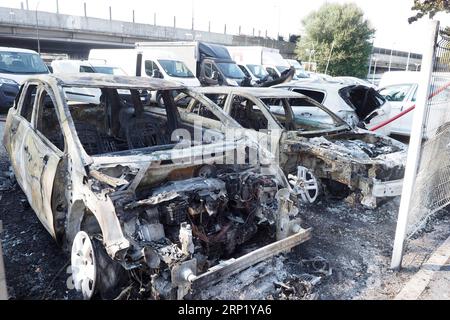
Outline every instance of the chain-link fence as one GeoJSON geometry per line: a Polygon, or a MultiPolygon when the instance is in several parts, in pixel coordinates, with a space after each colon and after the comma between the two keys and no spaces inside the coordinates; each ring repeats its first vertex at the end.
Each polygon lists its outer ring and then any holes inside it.
{"type": "Polygon", "coordinates": [[[422,129],[425,138],[420,147],[420,161],[415,181],[414,194],[411,201],[406,236],[410,237],[425,224],[426,220],[433,214],[450,204],[450,37],[444,30],[440,30],[435,48],[434,60],[429,91],[429,96],[428,101],[425,107],[425,119],[422,129]]]}

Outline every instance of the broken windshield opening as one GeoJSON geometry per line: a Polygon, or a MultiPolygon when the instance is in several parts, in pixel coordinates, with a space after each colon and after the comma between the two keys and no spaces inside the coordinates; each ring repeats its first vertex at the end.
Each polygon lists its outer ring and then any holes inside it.
{"type": "Polygon", "coordinates": [[[310,99],[300,98],[291,98],[287,99],[273,98],[267,98],[262,100],[286,130],[311,131],[332,131],[346,129],[349,127],[344,122],[327,110],[327,111],[314,104],[310,99]],[[290,113],[289,109],[292,110],[292,119],[290,119],[289,113],[290,113]]]}
{"type": "MultiPolygon", "coordinates": [[[[147,111],[140,98],[140,92],[134,89],[120,90],[109,88],[78,88],[64,87],[66,98],[78,137],[87,154],[93,156],[102,154],[119,153],[139,149],[161,146],[173,147],[175,143],[171,138],[173,131],[178,127],[177,112],[171,103],[166,103],[166,112],[169,116],[155,114],[147,111]]],[[[172,98],[168,94],[167,99],[172,98]]]]}

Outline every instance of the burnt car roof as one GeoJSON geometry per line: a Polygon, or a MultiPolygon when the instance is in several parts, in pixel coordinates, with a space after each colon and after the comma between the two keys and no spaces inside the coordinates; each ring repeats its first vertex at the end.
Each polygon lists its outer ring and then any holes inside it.
{"type": "Polygon", "coordinates": [[[176,90],[185,89],[185,87],[174,82],[158,79],[144,77],[118,76],[111,75],[90,73],[88,74],[80,74],[52,74],[33,77],[28,80],[32,81],[34,79],[48,82],[55,81],[61,86],[76,87],[110,88],[125,89],[139,89],[162,90],[176,90]]]}
{"type": "Polygon", "coordinates": [[[305,95],[283,89],[267,88],[241,87],[228,87],[222,86],[220,87],[203,87],[195,88],[194,90],[201,93],[206,94],[231,94],[231,93],[252,95],[258,98],[302,98],[306,97],[305,95]]]}

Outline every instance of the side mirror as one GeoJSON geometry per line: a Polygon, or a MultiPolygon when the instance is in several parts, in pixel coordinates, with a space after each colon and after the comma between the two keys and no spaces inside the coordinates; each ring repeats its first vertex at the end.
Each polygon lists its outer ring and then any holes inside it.
{"type": "Polygon", "coordinates": [[[159,70],[155,69],[152,72],[152,77],[155,78],[160,78],[160,79],[164,78],[163,75],[159,70]]]}

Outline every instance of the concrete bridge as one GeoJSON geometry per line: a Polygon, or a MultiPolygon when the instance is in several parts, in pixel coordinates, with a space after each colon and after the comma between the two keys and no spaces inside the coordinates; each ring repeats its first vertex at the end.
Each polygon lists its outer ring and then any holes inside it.
{"type": "Polygon", "coordinates": [[[135,42],[144,41],[191,41],[195,37],[203,41],[226,45],[257,45],[280,49],[283,56],[289,58],[294,56],[295,44],[283,41],[279,41],[268,38],[225,34],[146,24],[80,16],[74,16],[48,12],[0,7],[0,46],[7,46],[27,48],[46,53],[67,53],[72,58],[87,58],[90,48],[132,48],[135,42]]]}

